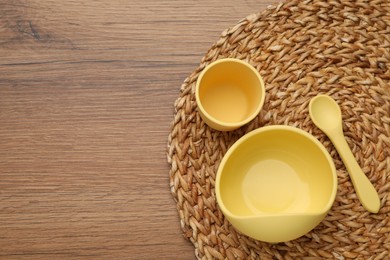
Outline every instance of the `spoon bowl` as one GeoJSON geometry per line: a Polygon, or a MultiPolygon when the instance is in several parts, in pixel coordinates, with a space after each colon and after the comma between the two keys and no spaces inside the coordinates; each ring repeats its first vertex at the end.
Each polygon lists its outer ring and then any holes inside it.
{"type": "Polygon", "coordinates": [[[340,127],[342,119],[340,107],[338,105],[334,100],[329,98],[329,96],[319,95],[310,103],[310,115],[312,120],[320,129],[324,131],[326,130],[331,131],[340,127]]]}

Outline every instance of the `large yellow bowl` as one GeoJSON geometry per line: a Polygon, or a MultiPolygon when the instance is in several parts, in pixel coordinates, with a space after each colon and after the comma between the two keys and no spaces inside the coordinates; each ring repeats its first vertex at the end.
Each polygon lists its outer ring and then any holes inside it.
{"type": "Polygon", "coordinates": [[[217,173],[216,182],[216,195],[219,206],[226,217],[237,230],[255,239],[272,243],[289,241],[306,234],[321,222],[333,204],[337,189],[337,177],[334,164],[329,154],[324,147],[315,137],[295,127],[281,126],[267,126],[250,132],[237,141],[227,152],[222,160],[217,173]]]}

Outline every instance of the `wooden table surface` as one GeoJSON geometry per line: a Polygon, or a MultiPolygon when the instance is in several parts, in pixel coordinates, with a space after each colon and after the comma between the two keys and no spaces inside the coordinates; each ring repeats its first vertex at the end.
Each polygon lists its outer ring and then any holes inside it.
{"type": "Polygon", "coordinates": [[[80,258],[103,259],[159,259],[163,258],[194,259],[193,245],[183,238],[175,202],[170,194],[166,146],[173,114],[173,103],[178,96],[181,83],[198,65],[202,57],[225,29],[232,26],[247,15],[263,10],[276,0],[199,0],[130,1],[116,0],[92,1],[30,0],[1,0],[0,5],[0,259],[69,259],[80,258]]]}

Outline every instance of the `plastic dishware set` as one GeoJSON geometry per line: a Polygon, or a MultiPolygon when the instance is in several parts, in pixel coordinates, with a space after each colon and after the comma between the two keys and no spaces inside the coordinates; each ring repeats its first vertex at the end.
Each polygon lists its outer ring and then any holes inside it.
{"type": "MultiPolygon", "coordinates": [[[[336,196],[337,188],[337,176],[335,167],[331,157],[323,145],[312,135],[295,127],[283,125],[274,125],[259,128],[246,134],[230,147],[220,163],[216,177],[215,190],[218,204],[224,215],[235,228],[244,234],[258,240],[273,243],[289,241],[306,234],[321,222],[331,208],[336,196]]],[[[206,124],[219,131],[231,131],[248,123],[258,115],[264,103],[266,94],[264,83],[258,71],[249,64],[237,59],[228,58],[215,61],[204,69],[197,80],[195,95],[199,113],[206,124]]],[[[315,125],[327,135],[335,146],[349,173],[359,199],[366,210],[376,214],[380,207],[379,197],[374,187],[358,165],[344,138],[340,108],[332,98],[326,95],[318,95],[312,99],[309,105],[310,116],[315,125]]]]}

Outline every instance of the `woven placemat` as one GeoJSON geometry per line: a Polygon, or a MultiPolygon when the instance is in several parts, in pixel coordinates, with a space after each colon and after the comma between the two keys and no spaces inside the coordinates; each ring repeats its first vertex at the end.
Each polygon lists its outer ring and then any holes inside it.
{"type": "Polygon", "coordinates": [[[261,13],[248,16],[233,27],[223,32],[221,37],[209,50],[198,67],[183,83],[179,97],[175,103],[175,114],[168,140],[168,161],[171,167],[169,173],[171,190],[177,204],[184,236],[194,244],[196,257],[204,259],[314,259],[330,258],[337,259],[390,259],[390,17],[390,0],[358,1],[331,0],[327,1],[301,1],[295,0],[271,7],[261,13]],[[335,163],[339,180],[337,197],[333,206],[324,221],[307,235],[286,243],[270,244],[257,241],[237,232],[224,217],[216,202],[214,186],[218,165],[229,147],[244,134],[259,127],[277,124],[296,126],[312,134],[321,141],[330,153],[335,163]],[[266,83],[266,98],[264,107],[256,119],[236,131],[220,132],[209,128],[200,118],[195,101],[195,83],[200,72],[211,62],[224,57],[233,57],[247,61],[259,71],[266,83]],[[381,200],[381,208],[379,214],[370,214],[360,204],[345,168],[330,140],[309,119],[308,106],[310,99],[320,93],[332,96],[341,107],[346,138],[359,164],[377,189],[381,200]]]}

